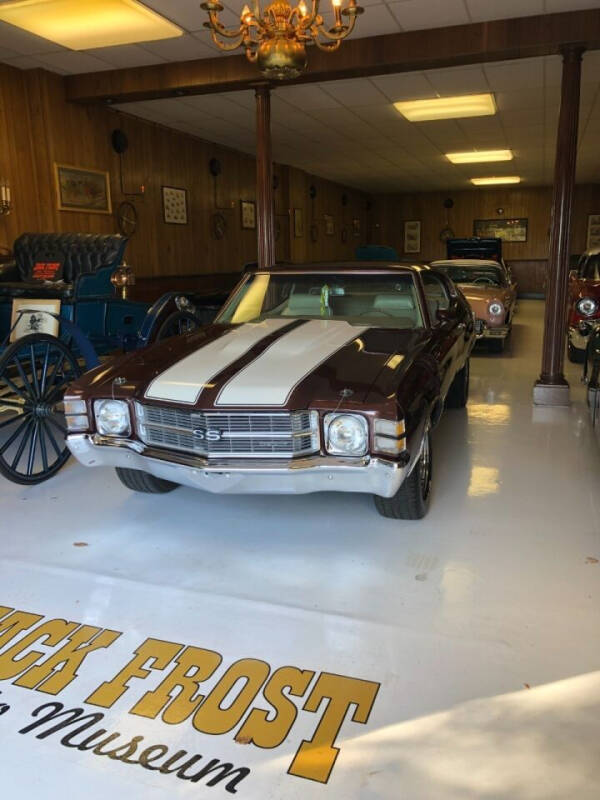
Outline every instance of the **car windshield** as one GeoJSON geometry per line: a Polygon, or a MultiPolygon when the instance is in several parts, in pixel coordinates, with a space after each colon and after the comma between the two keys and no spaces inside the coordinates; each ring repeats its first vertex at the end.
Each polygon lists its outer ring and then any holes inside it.
{"type": "Polygon", "coordinates": [[[497,287],[504,287],[506,282],[501,268],[492,266],[464,267],[466,266],[436,264],[435,269],[443,272],[455,283],[462,284],[485,285],[497,287]]]}
{"type": "Polygon", "coordinates": [[[583,267],[581,277],[588,280],[600,281],[600,254],[595,254],[588,257],[583,267]]]}
{"type": "Polygon", "coordinates": [[[424,326],[413,277],[407,274],[347,273],[290,273],[257,273],[249,276],[237,291],[218,317],[216,322],[237,324],[260,321],[271,318],[297,318],[342,320],[355,324],[389,328],[418,328],[424,326]]]}

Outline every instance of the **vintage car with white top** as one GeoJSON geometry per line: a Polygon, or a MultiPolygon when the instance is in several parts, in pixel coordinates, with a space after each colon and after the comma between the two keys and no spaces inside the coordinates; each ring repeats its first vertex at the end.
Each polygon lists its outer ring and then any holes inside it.
{"type": "Polygon", "coordinates": [[[581,256],[576,270],[570,271],[569,290],[568,355],[570,360],[575,363],[583,363],[585,359],[587,346],[600,321],[600,250],[590,250],[581,256]]]}
{"type": "Polygon", "coordinates": [[[467,403],[470,354],[475,340],[474,319],[468,304],[446,276],[426,267],[368,263],[279,267],[246,273],[212,324],[105,363],[81,377],[68,390],[65,402],[69,450],[86,466],[113,466],[127,488],[144,492],[168,492],[180,484],[218,493],[305,493],[323,491],[372,493],[379,513],[396,519],[419,519],[428,511],[432,465],[431,432],[446,407],[462,408],[467,403]]]}
{"type": "Polygon", "coordinates": [[[512,321],[516,306],[516,285],[512,282],[501,264],[493,260],[459,259],[449,259],[432,262],[432,268],[444,273],[461,289],[475,314],[478,337],[488,342],[490,349],[496,352],[503,352],[507,336],[511,333],[512,321]]]}

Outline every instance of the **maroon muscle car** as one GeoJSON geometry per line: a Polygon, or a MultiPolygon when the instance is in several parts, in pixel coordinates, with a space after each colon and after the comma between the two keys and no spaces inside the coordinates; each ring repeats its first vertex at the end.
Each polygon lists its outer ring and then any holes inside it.
{"type": "Polygon", "coordinates": [[[136,353],[118,357],[88,373],[71,386],[65,400],[70,450],[84,466],[113,466],[127,488],[144,492],[167,492],[180,484],[219,493],[304,493],[322,491],[373,493],[379,513],[391,518],[416,519],[425,515],[430,497],[432,457],[431,432],[445,407],[463,407],[468,399],[469,357],[475,340],[473,316],[466,301],[447,277],[428,268],[363,263],[276,268],[246,274],[212,324],[185,336],[171,338],[136,353]]]}
{"type": "Polygon", "coordinates": [[[577,268],[570,273],[569,294],[569,316],[568,353],[570,361],[583,364],[590,335],[600,321],[600,250],[592,250],[582,255],[577,268]]]}

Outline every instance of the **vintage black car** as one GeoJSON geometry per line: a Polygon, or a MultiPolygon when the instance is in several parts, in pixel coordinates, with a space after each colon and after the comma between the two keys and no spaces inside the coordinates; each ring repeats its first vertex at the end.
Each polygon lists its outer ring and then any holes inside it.
{"type": "Polygon", "coordinates": [[[426,267],[374,263],[294,266],[246,273],[213,324],[110,362],[78,379],[69,389],[65,402],[71,452],[86,466],[115,466],[120,480],[133,491],[166,492],[181,484],[219,493],[302,493],[329,491],[372,493],[381,515],[413,520],[425,515],[430,497],[432,459],[431,434],[445,407],[460,408],[466,405],[469,385],[469,358],[475,339],[473,315],[465,299],[446,276],[426,267]]]}

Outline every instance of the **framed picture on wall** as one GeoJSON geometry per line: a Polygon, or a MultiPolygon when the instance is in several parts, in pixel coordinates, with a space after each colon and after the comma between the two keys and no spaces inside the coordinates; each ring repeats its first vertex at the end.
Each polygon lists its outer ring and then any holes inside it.
{"type": "Polygon", "coordinates": [[[333,236],[335,234],[335,230],[334,217],[329,214],[324,214],[325,228],[325,234],[329,236],[333,236]]]}
{"type": "Polygon", "coordinates": [[[587,246],[586,250],[596,249],[600,248],[600,214],[593,214],[588,216],[587,246]]]}
{"type": "Polygon", "coordinates": [[[355,217],[352,221],[352,228],[353,236],[357,238],[360,237],[361,232],[360,219],[355,217]]]}
{"type": "Polygon", "coordinates": [[[242,229],[256,229],[256,205],[254,201],[247,201],[241,200],[241,225],[242,229]]]}
{"type": "Polygon", "coordinates": [[[109,173],[105,171],[77,167],[75,166],[55,163],[54,168],[58,210],[103,214],[112,214],[109,173]]]}
{"type": "Polygon", "coordinates": [[[528,231],[528,218],[514,218],[511,219],[474,220],[473,236],[488,238],[499,238],[506,242],[517,243],[522,243],[527,241],[528,231]]]}
{"type": "Polygon", "coordinates": [[[421,250],[421,221],[418,220],[404,221],[404,253],[419,253],[421,250]]]}
{"type": "Polygon", "coordinates": [[[187,197],[187,189],[168,186],[162,186],[163,216],[165,223],[172,224],[186,225],[188,222],[187,197]]]}
{"type": "Polygon", "coordinates": [[[303,210],[300,208],[293,208],[293,214],[294,234],[295,238],[300,238],[304,236],[303,214],[303,210]]]}

